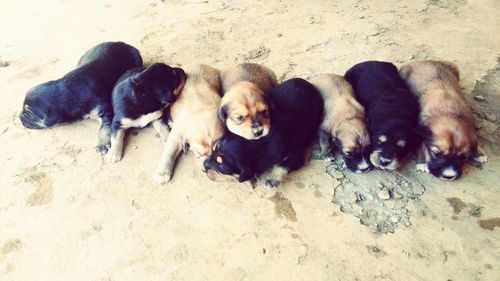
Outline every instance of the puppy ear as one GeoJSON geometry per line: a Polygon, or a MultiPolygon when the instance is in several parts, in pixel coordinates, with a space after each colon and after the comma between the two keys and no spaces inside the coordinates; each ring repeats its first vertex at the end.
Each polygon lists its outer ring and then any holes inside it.
{"type": "Polygon", "coordinates": [[[221,107],[218,112],[218,116],[221,121],[225,123],[226,118],[227,120],[228,114],[228,107],[229,106],[225,105],[221,107]]]}
{"type": "Polygon", "coordinates": [[[268,94],[264,96],[264,98],[268,106],[269,110],[269,111],[273,111],[275,110],[275,106],[273,100],[271,99],[269,94],[268,94]]]}

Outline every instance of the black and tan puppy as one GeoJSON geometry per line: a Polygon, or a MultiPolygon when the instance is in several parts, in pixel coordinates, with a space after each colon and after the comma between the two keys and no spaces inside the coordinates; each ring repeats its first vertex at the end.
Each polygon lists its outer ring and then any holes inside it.
{"type": "Polygon", "coordinates": [[[268,103],[267,96],[277,83],[276,77],[273,71],[266,67],[261,65],[250,63],[244,63],[223,72],[221,76],[223,92],[223,96],[219,113],[220,118],[224,121],[229,131],[246,139],[258,139],[267,135],[271,126],[269,112],[271,105],[268,103]]]}
{"type": "Polygon", "coordinates": [[[331,143],[340,150],[347,167],[352,171],[356,173],[361,173],[369,170],[371,166],[369,158],[370,150],[370,139],[367,127],[365,123],[365,113],[364,109],[355,98],[353,90],[350,84],[341,76],[333,74],[319,74],[310,81],[316,87],[323,97],[324,101],[325,111],[324,118],[320,130],[320,147],[322,156],[328,158],[330,151],[331,143]]]}
{"type": "Polygon", "coordinates": [[[416,96],[411,93],[403,79],[399,76],[398,69],[392,63],[376,61],[367,61],[354,66],[346,72],[345,77],[352,85],[357,99],[365,109],[368,127],[371,138],[371,146],[370,161],[376,167],[383,169],[394,170],[399,168],[403,162],[415,149],[419,142],[418,127],[419,105],[416,96]]]}
{"type": "Polygon", "coordinates": [[[19,116],[22,123],[26,128],[39,129],[51,127],[63,123],[72,122],[86,117],[97,118],[101,123],[96,151],[101,154],[105,154],[110,146],[110,134],[113,112],[111,97],[113,87],[120,76],[128,70],[142,65],[142,59],[137,49],[122,42],[107,42],[98,45],[86,52],[79,61],[77,68],[59,79],[41,84],[29,90],[24,101],[23,109],[19,116]]]}
{"type": "Polygon", "coordinates": [[[152,122],[154,127],[160,135],[163,141],[166,141],[168,129],[161,119],[164,109],[169,105],[174,102],[184,86],[186,76],[183,70],[179,68],[174,68],[162,63],[156,63],[146,68],[142,67],[133,69],[126,72],[118,81],[113,90],[112,98],[114,115],[111,130],[111,147],[105,157],[106,161],[116,162],[121,160],[123,151],[123,142],[125,131],[129,128],[135,127],[142,128],[152,122]]]}
{"type": "Polygon", "coordinates": [[[400,70],[401,77],[405,78],[409,87],[419,98],[421,108],[420,121],[425,130],[424,140],[417,165],[419,171],[429,172],[436,177],[447,180],[453,180],[460,177],[464,163],[470,159],[480,163],[486,162],[486,158],[478,148],[472,112],[461,95],[461,91],[459,83],[459,70],[453,63],[441,61],[417,61],[402,66],[400,70]]]}
{"type": "Polygon", "coordinates": [[[304,165],[306,160],[306,152],[316,136],[323,117],[323,99],[311,83],[299,78],[295,78],[286,81],[275,87],[271,93],[270,98],[274,105],[270,115],[272,124],[269,134],[257,140],[248,140],[230,132],[224,135],[204,164],[208,177],[213,180],[225,180],[235,177],[241,182],[251,179],[272,167],[271,176],[266,181],[266,185],[273,187],[277,186],[287,174],[298,169],[304,165]]]}

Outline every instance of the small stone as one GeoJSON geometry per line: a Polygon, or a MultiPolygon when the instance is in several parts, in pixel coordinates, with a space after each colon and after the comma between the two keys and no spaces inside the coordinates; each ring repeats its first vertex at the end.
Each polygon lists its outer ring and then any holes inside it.
{"type": "Polygon", "coordinates": [[[401,213],[406,214],[408,213],[408,210],[405,208],[404,207],[401,211],[401,213]]]}
{"type": "Polygon", "coordinates": [[[489,121],[494,122],[497,120],[497,117],[495,113],[487,113],[486,115],[486,119],[489,121]]]}
{"type": "Polygon", "coordinates": [[[381,190],[378,194],[378,197],[382,200],[387,200],[391,198],[389,191],[386,189],[381,190]]]}
{"type": "Polygon", "coordinates": [[[400,219],[398,216],[394,215],[390,217],[390,221],[394,224],[398,223],[400,219]]]}
{"type": "Polygon", "coordinates": [[[358,195],[357,197],[356,193],[352,192],[349,197],[350,197],[350,201],[353,203],[356,203],[358,200],[358,195]]]}
{"type": "Polygon", "coordinates": [[[384,185],[383,184],[379,182],[377,185],[377,188],[382,189],[384,188],[384,185]]]}
{"type": "Polygon", "coordinates": [[[401,199],[403,197],[399,192],[395,192],[394,194],[394,198],[397,199],[401,199]]]}
{"type": "Polygon", "coordinates": [[[485,100],[484,96],[480,95],[478,95],[473,98],[479,101],[484,101],[485,100]]]}
{"type": "Polygon", "coordinates": [[[10,64],[8,62],[1,59],[0,60],[0,67],[6,67],[10,64]]]}
{"type": "Polygon", "coordinates": [[[407,58],[408,60],[412,60],[415,59],[415,55],[411,54],[413,55],[408,56],[407,58]]]}
{"type": "Polygon", "coordinates": [[[364,19],[366,17],[362,15],[363,16],[359,16],[359,19],[364,19]]]}

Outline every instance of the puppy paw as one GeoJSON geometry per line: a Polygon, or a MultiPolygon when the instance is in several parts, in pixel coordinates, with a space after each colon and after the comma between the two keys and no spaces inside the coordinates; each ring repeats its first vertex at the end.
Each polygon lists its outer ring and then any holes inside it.
{"type": "Polygon", "coordinates": [[[158,172],[154,174],[152,178],[154,182],[158,184],[162,184],[170,181],[172,175],[164,172],[158,172]]]}
{"type": "Polygon", "coordinates": [[[121,152],[111,151],[111,150],[107,152],[107,153],[104,157],[107,162],[115,163],[120,161],[122,157],[122,153],[121,152]]]}
{"type": "Polygon", "coordinates": [[[106,154],[110,148],[111,147],[110,143],[106,143],[108,144],[101,144],[96,146],[96,152],[100,155],[106,155],[106,154]]]}
{"type": "Polygon", "coordinates": [[[428,165],[425,163],[417,163],[416,166],[416,171],[419,172],[429,173],[428,165]]]}
{"type": "Polygon", "coordinates": [[[485,155],[480,155],[473,158],[474,163],[475,162],[481,164],[483,164],[487,162],[487,156],[485,155]]]}
{"type": "Polygon", "coordinates": [[[271,179],[266,179],[265,182],[266,187],[271,188],[276,188],[280,185],[280,181],[276,179],[270,178],[271,179]]]}

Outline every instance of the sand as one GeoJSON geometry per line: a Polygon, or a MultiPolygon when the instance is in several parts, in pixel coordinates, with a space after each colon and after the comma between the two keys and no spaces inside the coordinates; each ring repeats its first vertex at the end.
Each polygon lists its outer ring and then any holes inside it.
{"type": "Polygon", "coordinates": [[[0,4],[0,184],[0,281],[115,280],[500,280],[500,200],[498,179],[499,159],[500,63],[500,2],[495,0],[467,1],[223,1],[75,1],[66,0],[26,1],[3,0],[0,4]],[[40,131],[25,130],[17,119],[25,93],[32,86],[61,76],[73,68],[81,55],[98,42],[122,40],[139,48],[146,63],[163,62],[177,66],[204,63],[223,68],[246,61],[266,64],[276,72],[279,80],[295,77],[309,78],[320,72],[342,73],[357,62],[372,59],[393,61],[398,65],[413,59],[445,59],[455,62],[461,70],[464,94],[474,110],[489,162],[481,167],[470,166],[461,180],[446,182],[414,172],[414,160],[398,173],[373,172],[356,176],[338,165],[314,159],[277,189],[267,189],[261,181],[253,188],[248,184],[210,182],[190,155],[181,157],[170,184],[156,185],[151,179],[162,149],[159,137],[152,128],[132,131],[128,136],[123,160],[116,164],[107,163],[94,152],[99,124],[91,120],[40,131]]]}

